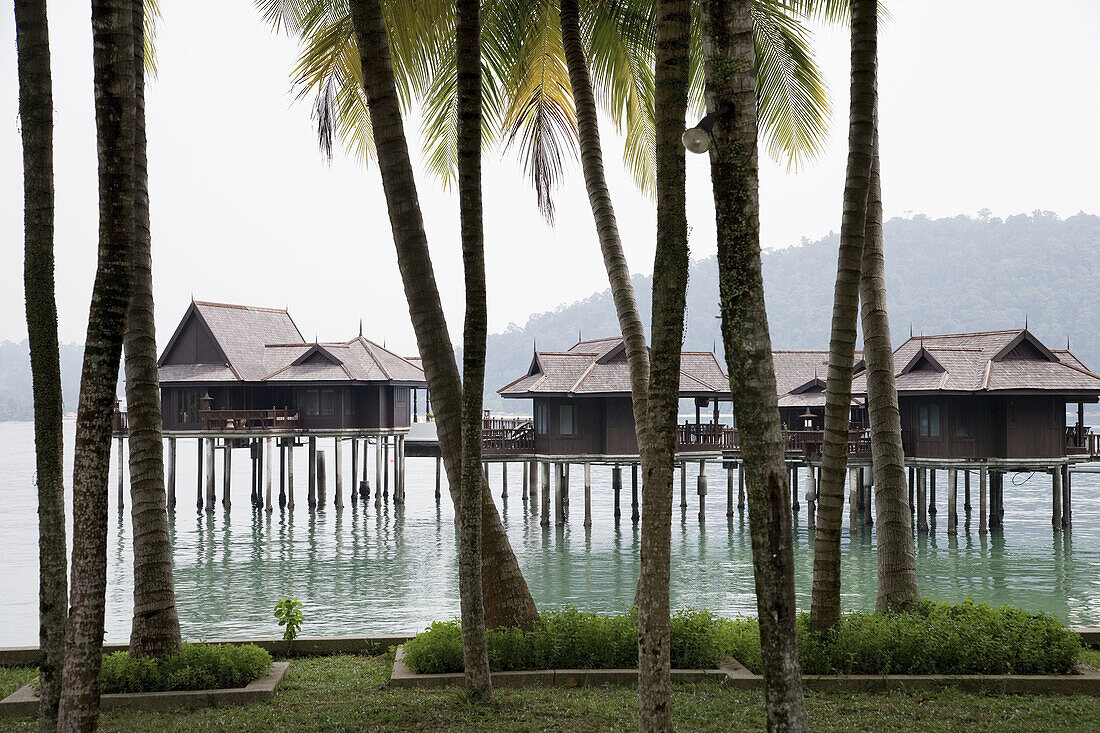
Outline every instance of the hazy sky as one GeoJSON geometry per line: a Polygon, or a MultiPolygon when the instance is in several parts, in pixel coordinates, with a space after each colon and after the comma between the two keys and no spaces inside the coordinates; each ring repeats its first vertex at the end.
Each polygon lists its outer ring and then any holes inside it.
{"type": "MultiPolygon", "coordinates": [[[[306,338],[350,339],[363,317],[367,335],[405,352],[415,352],[377,170],[340,157],[329,167],[317,150],[308,104],[295,102],[288,85],[297,50],[292,42],[269,32],[248,0],[160,0],[163,16],[157,41],[160,73],[146,88],[155,284],[161,344],[165,341],[191,298],[288,307],[306,338]]],[[[1080,210],[1098,213],[1096,125],[1100,110],[1095,74],[1100,65],[1100,1],[889,0],[891,19],[880,39],[881,148],[886,216],[972,214],[986,206],[999,216],[1046,208],[1066,217],[1080,210]]],[[[579,166],[574,163],[558,196],[557,227],[544,225],[514,154],[495,151],[485,163],[486,238],[491,329],[607,288],[579,166]]],[[[96,167],[89,2],[52,0],[50,14],[56,118],[57,279],[62,341],[82,341],[95,265],[97,234],[96,167]]],[[[766,247],[785,247],[839,228],[846,145],[848,53],[846,32],[819,28],[815,47],[832,89],[833,124],[826,153],[797,174],[765,159],[761,172],[762,238],[766,247]]],[[[22,168],[18,120],[14,18],[9,4],[0,15],[0,340],[25,337],[22,279],[22,168]]],[[[460,330],[462,301],[457,198],[418,168],[419,191],[452,334],[460,330]]],[[[619,166],[621,142],[605,129],[607,167],[627,255],[635,272],[651,271],[655,220],[653,202],[638,193],[619,166]]],[[[689,156],[689,209],[693,257],[714,252],[714,224],[706,156],[689,156]]]]}

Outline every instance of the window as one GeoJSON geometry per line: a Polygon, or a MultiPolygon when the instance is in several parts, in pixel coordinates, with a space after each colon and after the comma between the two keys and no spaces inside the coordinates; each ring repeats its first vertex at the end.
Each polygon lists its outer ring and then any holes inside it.
{"type": "Polygon", "coordinates": [[[306,416],[316,416],[320,414],[319,390],[315,389],[306,390],[306,416]]]}
{"type": "Polygon", "coordinates": [[[324,416],[330,416],[334,414],[334,389],[326,389],[320,391],[320,414],[324,416]]]}
{"type": "Polygon", "coordinates": [[[201,394],[201,390],[191,389],[184,389],[177,393],[177,422],[181,424],[193,424],[199,422],[199,415],[201,394]]]}
{"type": "Polygon", "coordinates": [[[919,408],[919,437],[940,437],[940,412],[938,403],[929,403],[927,404],[921,404],[919,408]]]}
{"type": "Polygon", "coordinates": [[[353,391],[351,388],[344,390],[343,394],[344,406],[344,414],[350,416],[355,415],[355,396],[353,391]]]}
{"type": "Polygon", "coordinates": [[[546,435],[548,432],[548,408],[546,402],[537,402],[535,406],[536,418],[536,432],[540,435],[546,435]]]}
{"type": "Polygon", "coordinates": [[[559,433],[562,435],[574,435],[574,407],[571,405],[561,405],[559,409],[559,433]]]}
{"type": "Polygon", "coordinates": [[[960,437],[967,438],[971,437],[970,420],[970,415],[968,411],[961,410],[956,413],[955,426],[955,436],[960,437]]]}

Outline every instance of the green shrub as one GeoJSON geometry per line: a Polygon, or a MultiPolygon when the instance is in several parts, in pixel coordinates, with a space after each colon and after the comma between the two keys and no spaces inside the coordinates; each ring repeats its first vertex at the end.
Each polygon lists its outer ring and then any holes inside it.
{"type": "Polygon", "coordinates": [[[184,644],[181,653],[162,660],[132,657],[125,650],[104,656],[101,674],[101,693],[122,693],[179,690],[198,690],[241,687],[268,672],[273,664],[270,653],[255,645],[204,645],[184,644]]]}
{"type": "MultiPolygon", "coordinates": [[[[1080,647],[1078,636],[1048,614],[1027,612],[1007,606],[996,608],[969,600],[959,604],[926,602],[909,614],[855,613],[844,616],[838,628],[822,636],[810,632],[808,614],[800,616],[798,626],[801,667],[805,674],[1063,674],[1075,671],[1080,647]]],[[[637,663],[637,612],[611,616],[582,612],[570,606],[560,610],[544,611],[536,628],[528,632],[513,628],[488,630],[489,666],[495,671],[531,669],[636,667],[637,663]]],[[[714,668],[731,656],[758,674],[763,668],[757,620],[721,618],[706,610],[676,611],[672,616],[670,653],[672,668],[714,668]]],[[[457,672],[463,669],[461,630],[458,621],[438,622],[404,645],[406,664],[419,673],[457,672]]]]}

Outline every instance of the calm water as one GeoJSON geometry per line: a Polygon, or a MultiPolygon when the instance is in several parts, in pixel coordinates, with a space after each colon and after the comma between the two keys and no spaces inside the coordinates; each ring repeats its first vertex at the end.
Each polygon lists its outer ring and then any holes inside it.
{"type": "MultiPolygon", "coordinates": [[[[306,450],[296,450],[296,512],[253,512],[249,501],[250,465],[243,450],[235,452],[233,511],[196,515],[192,505],[196,481],[194,443],[179,441],[178,508],[171,518],[180,619],[186,639],[278,634],[271,609],[282,595],[296,595],[305,603],[305,634],[328,635],[418,631],[432,620],[459,614],[453,510],[445,492],[440,506],[434,500],[434,459],[407,460],[407,505],[403,508],[364,506],[311,513],[305,507],[306,450]]],[[[917,557],[922,591],[930,597],[957,601],[967,597],[1052,612],[1068,623],[1100,626],[1100,475],[1074,475],[1073,531],[1056,537],[1050,529],[1050,478],[1044,475],[1008,475],[1004,529],[978,536],[976,510],[972,522],[961,520],[957,539],[946,536],[946,475],[937,484],[941,514],[932,535],[918,538],[917,557]]],[[[578,465],[572,472],[572,523],[564,528],[542,528],[521,500],[521,467],[511,466],[508,502],[500,501],[500,465],[493,465],[491,475],[494,494],[533,595],[540,607],[570,603],[587,610],[618,611],[632,603],[638,571],[639,533],[629,520],[629,473],[624,477],[623,520],[615,524],[609,467],[593,467],[593,527],[583,528],[583,473],[578,465]]],[[[711,467],[707,525],[698,523],[694,468],[689,468],[689,511],[674,510],[672,599],[674,606],[707,607],[723,614],[755,614],[749,535],[745,518],[725,518],[725,474],[711,467]]],[[[0,553],[4,591],[0,596],[0,646],[37,644],[37,536],[32,424],[0,422],[0,553]]],[[[124,642],[128,637],[132,595],[129,513],[117,511],[112,475],[106,639],[124,642]]],[[[852,610],[875,605],[875,533],[865,530],[850,538],[844,533],[844,604],[852,610]]],[[[795,524],[797,586],[800,606],[808,609],[813,555],[803,516],[795,524]]],[[[65,423],[69,461],[75,425],[65,423]]],[[[218,494],[222,490],[218,455],[218,494]]]]}

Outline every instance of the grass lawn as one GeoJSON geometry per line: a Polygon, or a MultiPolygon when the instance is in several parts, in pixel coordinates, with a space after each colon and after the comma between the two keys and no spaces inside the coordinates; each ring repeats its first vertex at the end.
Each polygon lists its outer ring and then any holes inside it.
{"type": "MultiPolygon", "coordinates": [[[[636,729],[634,688],[615,687],[498,689],[492,707],[469,706],[460,690],[386,690],[392,658],[385,656],[341,656],[293,660],[289,675],[273,700],[243,708],[225,708],[175,713],[114,712],[101,717],[100,730],[107,731],[265,731],[435,730],[460,731],[508,730],[596,731],[636,729]]],[[[807,702],[812,728],[821,731],[986,731],[1100,731],[1100,699],[1083,697],[1027,696],[984,696],[945,691],[865,695],[808,693],[807,702]]],[[[674,722],[679,731],[763,730],[762,693],[731,690],[717,681],[697,684],[678,684],[673,687],[674,722]]],[[[33,670],[0,670],[0,692],[8,693],[34,675],[33,670]]],[[[0,720],[0,730],[34,731],[33,719],[0,720]]],[[[1092,652],[1087,662],[1100,665],[1100,653],[1092,652]]]]}

